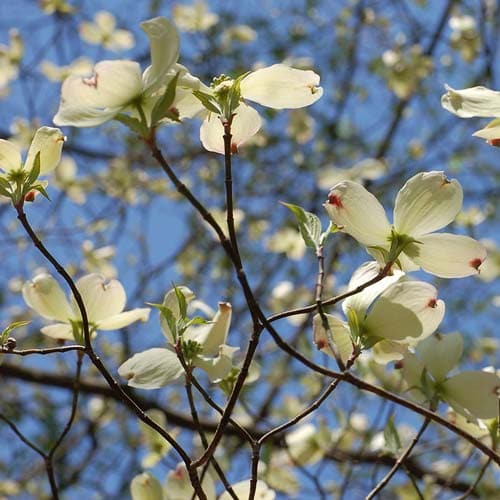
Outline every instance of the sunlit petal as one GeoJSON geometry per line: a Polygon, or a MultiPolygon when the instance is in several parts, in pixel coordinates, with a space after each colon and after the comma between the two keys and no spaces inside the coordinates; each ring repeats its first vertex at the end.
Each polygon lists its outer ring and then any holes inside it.
{"type": "Polygon", "coordinates": [[[442,96],[441,101],[443,107],[447,110],[462,118],[477,117],[500,117],[500,93],[481,86],[457,90],[445,85],[447,92],[442,96]]]}
{"type": "MultiPolygon", "coordinates": [[[[257,133],[262,125],[262,121],[257,111],[243,103],[235,110],[231,131],[231,146],[233,151],[257,133]]],[[[203,145],[208,151],[224,154],[224,129],[219,117],[213,113],[209,113],[207,117],[204,121],[200,129],[200,138],[203,145]]]]}
{"type": "MultiPolygon", "coordinates": [[[[255,498],[261,500],[274,500],[276,495],[273,489],[272,491],[267,485],[267,484],[260,480],[257,480],[255,498]]],[[[250,480],[245,480],[232,485],[233,490],[238,498],[248,498],[250,490],[250,480]]],[[[226,490],[217,500],[231,500],[232,498],[230,494],[226,490]]]]}
{"type": "Polygon", "coordinates": [[[17,146],[8,140],[0,139],[0,169],[6,172],[20,170],[22,166],[22,160],[20,152],[17,146]]]}
{"type": "Polygon", "coordinates": [[[85,117],[94,124],[98,119],[100,113],[106,117],[101,123],[109,119],[141,95],[142,91],[142,78],[139,63],[127,60],[115,60],[113,61],[102,61],[96,64],[92,75],[88,76],[74,75],[69,76],[63,83],[61,90],[61,100],[59,110],[53,120],[56,125],[72,125],[71,118],[78,122],[78,126],[92,126],[86,122],[85,117]],[[81,117],[76,111],[80,109],[81,117]]]}
{"type": "Polygon", "coordinates": [[[60,129],[43,126],[37,130],[29,148],[24,168],[31,171],[37,154],[40,153],[40,173],[41,175],[51,171],[60,163],[62,149],[65,139],[65,138],[60,129]]]}
{"type": "Polygon", "coordinates": [[[360,184],[350,181],[344,181],[333,187],[324,206],[333,222],[345,232],[349,234],[362,244],[366,246],[387,246],[391,231],[391,227],[386,216],[384,209],[377,199],[360,184]]]}
{"type": "Polygon", "coordinates": [[[419,237],[420,244],[414,244],[410,245],[405,249],[405,253],[417,264],[426,271],[437,276],[445,278],[460,278],[478,274],[480,265],[486,259],[486,249],[482,244],[467,236],[449,234],[447,233],[437,233],[419,237]]]}
{"type": "Polygon", "coordinates": [[[486,127],[475,132],[471,135],[487,140],[485,141],[492,141],[496,140],[500,138],[500,124],[498,124],[498,119],[495,120],[495,125],[491,126],[486,126],[486,127]]]}
{"type": "Polygon", "coordinates": [[[41,316],[47,319],[67,322],[69,318],[74,318],[74,313],[66,297],[64,292],[57,281],[48,274],[44,273],[36,276],[32,280],[25,283],[22,289],[23,297],[27,305],[33,309],[41,316]]]}
{"type": "Polygon", "coordinates": [[[57,125],[62,126],[89,127],[96,126],[104,123],[114,118],[122,109],[122,107],[107,108],[106,110],[101,109],[87,108],[75,106],[61,106],[52,121],[57,125]]]}
{"type": "Polygon", "coordinates": [[[420,235],[429,233],[442,228],[454,220],[462,206],[463,194],[461,186],[455,179],[449,181],[443,172],[429,172],[417,174],[407,181],[396,197],[394,213],[394,225],[398,233],[410,235],[418,239],[420,235]]]}
{"type": "Polygon", "coordinates": [[[327,333],[320,315],[316,314],[313,319],[313,339],[317,349],[332,357],[335,357],[331,344],[333,342],[341,359],[345,364],[350,357],[353,351],[353,344],[349,328],[347,324],[335,316],[329,314],[325,314],[331,336],[327,333]]]}
{"type": "Polygon", "coordinates": [[[363,333],[371,337],[379,337],[390,340],[403,340],[409,337],[420,337],[424,332],[424,328],[416,313],[412,309],[412,305],[415,301],[416,289],[421,284],[418,282],[402,281],[393,284],[388,288],[377,298],[369,312],[364,322],[363,333]]]}
{"type": "Polygon", "coordinates": [[[47,336],[57,340],[75,340],[73,334],[73,329],[69,323],[57,323],[42,327],[41,330],[42,333],[47,336]]]}
{"type": "Polygon", "coordinates": [[[194,340],[203,346],[202,354],[205,356],[215,356],[219,351],[221,345],[225,344],[230,326],[232,311],[231,304],[224,302],[220,302],[218,305],[218,310],[213,319],[205,325],[194,327],[188,330],[185,335],[186,339],[190,339],[194,340]]]}
{"type": "Polygon", "coordinates": [[[194,365],[204,370],[212,383],[217,383],[224,379],[232,368],[232,358],[234,354],[239,348],[225,345],[221,345],[218,350],[219,352],[216,357],[209,357],[201,355],[196,357],[193,362],[194,365]]]}
{"type": "MultiPolygon", "coordinates": [[[[98,323],[105,319],[112,317],[122,312],[125,306],[126,298],[125,290],[120,282],[116,280],[106,281],[104,277],[98,274],[89,274],[79,279],[76,284],[84,302],[89,320],[94,323],[98,323]]],[[[72,297],[73,306],[75,311],[79,311],[78,307],[74,298],[72,297]]]]}
{"type": "MultiPolygon", "coordinates": [[[[170,471],[167,475],[164,491],[168,491],[168,495],[165,500],[174,500],[189,499],[194,496],[194,491],[186,467],[183,463],[179,463],[175,469],[170,471]]],[[[216,490],[214,481],[212,478],[210,472],[203,475],[202,484],[202,488],[206,496],[207,500],[216,500],[216,490]]]]}
{"type": "Polygon", "coordinates": [[[118,372],[121,377],[128,380],[128,386],[144,389],[156,389],[164,386],[180,377],[183,372],[182,366],[174,352],[163,348],[152,348],[135,355],[120,366],[118,372]]]}
{"type": "Polygon", "coordinates": [[[457,412],[465,416],[472,416],[481,419],[486,419],[498,417],[499,405],[500,378],[495,374],[482,371],[465,371],[454,376],[445,381],[442,385],[442,396],[457,412]]]}
{"type": "Polygon", "coordinates": [[[252,72],[241,80],[241,94],[243,98],[256,102],[262,105],[276,109],[287,109],[300,108],[314,103],[322,96],[323,90],[319,85],[320,79],[319,75],[309,70],[301,70],[292,68],[283,64],[277,64],[252,72]]]}
{"type": "Polygon", "coordinates": [[[403,359],[404,354],[407,350],[407,344],[388,340],[382,340],[373,346],[372,351],[372,356],[375,361],[380,364],[386,364],[390,362],[403,359]]]}
{"type": "Polygon", "coordinates": [[[132,500],[163,500],[164,498],[162,486],[160,482],[149,472],[143,472],[132,479],[130,486],[130,491],[132,500]]]}
{"type": "MultiPolygon", "coordinates": [[[[392,274],[371,285],[360,292],[345,299],[342,304],[343,310],[346,315],[349,309],[356,311],[359,317],[364,318],[366,311],[378,295],[379,295],[392,284],[396,282],[404,276],[404,273],[398,270],[394,270],[392,274]]],[[[377,262],[371,261],[363,264],[354,272],[349,282],[348,290],[354,290],[358,287],[365,284],[374,278],[379,274],[381,268],[377,262]]]]}
{"type": "Polygon", "coordinates": [[[175,64],[179,56],[179,36],[175,25],[163,17],[157,17],[141,23],[141,27],[146,33],[149,39],[150,44],[151,64],[145,71],[143,76],[144,86],[144,91],[153,91],[161,85],[163,79],[173,64],[175,64]]]}
{"type": "Polygon", "coordinates": [[[122,328],[127,326],[137,321],[145,322],[149,319],[150,309],[148,308],[137,308],[135,309],[117,314],[96,322],[96,328],[100,330],[114,330],[122,328]]]}
{"type": "Polygon", "coordinates": [[[419,343],[416,349],[419,357],[436,382],[440,382],[444,380],[449,372],[457,365],[462,355],[463,349],[463,340],[461,334],[456,332],[445,335],[434,335],[426,339],[419,343]]]}

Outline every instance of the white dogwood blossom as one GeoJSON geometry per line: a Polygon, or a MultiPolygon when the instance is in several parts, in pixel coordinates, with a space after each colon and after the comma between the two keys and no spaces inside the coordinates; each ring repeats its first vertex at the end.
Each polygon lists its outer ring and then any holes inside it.
{"type": "MultiPolygon", "coordinates": [[[[407,347],[432,334],[437,328],[444,317],[445,303],[437,298],[437,290],[431,285],[424,282],[408,280],[402,272],[394,270],[393,275],[387,277],[344,300],[342,306],[347,322],[334,315],[325,314],[330,332],[327,331],[319,314],[315,315],[313,322],[313,334],[316,347],[333,357],[332,342],[336,347],[343,362],[347,362],[353,352],[354,344],[367,348],[375,346],[375,359],[382,363],[401,358],[407,347]]],[[[377,262],[367,262],[355,271],[348,285],[348,290],[353,290],[374,278],[380,272],[377,262]]]]}
{"type": "MultiPolygon", "coordinates": [[[[226,345],[227,337],[231,320],[232,309],[230,304],[225,302],[219,302],[217,311],[210,322],[200,325],[189,325],[179,336],[179,340],[185,349],[184,355],[186,359],[193,366],[204,370],[212,382],[219,382],[228,374],[232,367],[232,357],[237,348],[226,345]]],[[[184,371],[182,364],[174,350],[177,340],[174,335],[167,320],[161,314],[160,319],[160,325],[167,341],[167,347],[152,348],[136,354],[120,366],[118,372],[120,376],[128,380],[129,386],[145,389],[156,389],[164,386],[180,377],[184,371]]],[[[176,292],[173,288],[165,295],[162,307],[169,310],[175,324],[184,319],[176,299],[176,292]]],[[[195,295],[186,287],[178,287],[177,292],[183,294],[187,304],[195,295]]]]}
{"type": "MultiPolygon", "coordinates": [[[[217,99],[224,100],[235,84],[239,86],[239,105],[230,110],[232,115],[231,128],[231,148],[233,152],[241,145],[258,132],[262,125],[262,120],[256,110],[246,104],[247,100],[275,109],[295,109],[311,105],[323,95],[323,89],[319,86],[320,78],[314,71],[294,69],[284,64],[277,64],[256,70],[237,80],[225,79],[219,83],[211,90],[211,94],[217,99]]],[[[203,145],[208,151],[224,154],[224,129],[221,119],[223,115],[222,109],[220,114],[213,111],[208,112],[200,130],[200,138],[203,145]]]]}
{"type": "Polygon", "coordinates": [[[463,350],[463,340],[459,333],[444,335],[435,335],[426,339],[417,345],[415,354],[407,352],[403,359],[403,377],[407,383],[411,396],[420,401],[430,401],[436,396],[448,403],[457,412],[470,420],[494,418],[498,416],[500,389],[500,377],[495,373],[484,371],[464,371],[452,376],[448,376],[449,372],[455,368],[461,358],[463,350]]]}
{"type": "Polygon", "coordinates": [[[94,16],[93,22],[89,22],[85,21],[80,24],[79,31],[81,37],[86,43],[100,45],[109,50],[119,52],[117,51],[127,50],[133,47],[135,42],[133,34],[130,31],[116,28],[116,19],[114,15],[107,11],[98,11],[94,16]]]}
{"type": "MultiPolygon", "coordinates": [[[[150,313],[150,308],[138,308],[128,311],[124,311],[126,300],[126,293],[121,283],[116,280],[106,282],[104,278],[97,274],[89,274],[78,279],[75,283],[85,306],[91,332],[99,330],[116,330],[127,326],[137,321],[147,321],[150,313]]],[[[50,274],[42,273],[23,285],[22,291],[23,297],[27,305],[33,309],[45,319],[58,321],[42,328],[41,332],[48,336],[56,339],[71,340],[79,340],[75,335],[75,326],[78,330],[77,334],[81,335],[82,319],[80,310],[72,294],[68,300],[58,282],[50,274]]]]}
{"type": "Polygon", "coordinates": [[[151,111],[164,94],[166,86],[178,75],[175,99],[164,112],[174,109],[177,118],[192,116],[202,109],[198,100],[189,91],[197,88],[202,84],[189,74],[185,67],[177,63],[179,55],[179,35],[174,25],[162,16],[141,23],[141,27],[147,34],[150,44],[151,65],[142,73],[139,63],[129,60],[107,60],[99,62],[94,66],[92,75],[71,75],[63,82],[59,109],[53,120],[55,124],[82,127],[96,126],[113,119],[123,112],[131,113],[136,118],[142,112],[147,122],[151,125],[151,111]]]}
{"type": "Polygon", "coordinates": [[[23,164],[21,151],[19,147],[11,141],[0,139],[0,169],[8,174],[17,172],[22,170],[28,172],[32,170],[37,154],[40,153],[40,175],[51,172],[60,163],[62,148],[65,138],[60,129],[45,126],[38,129],[33,138],[27,154],[26,159],[23,164]]]}
{"type": "Polygon", "coordinates": [[[443,107],[450,112],[462,118],[481,117],[495,118],[485,127],[475,132],[473,135],[485,139],[489,144],[497,146],[500,145],[500,92],[481,86],[456,90],[445,84],[446,92],[442,97],[441,102],[443,107]]]}
{"type": "Polygon", "coordinates": [[[350,181],[343,181],[332,188],[324,206],[333,222],[344,232],[348,233],[366,247],[369,253],[382,262],[395,259],[403,270],[410,271],[421,268],[430,273],[443,278],[458,278],[477,274],[480,266],[486,257],[486,251],[483,245],[467,236],[435,232],[453,221],[462,207],[463,193],[460,184],[455,180],[448,180],[443,172],[433,171],[418,174],[407,181],[396,197],[393,226],[389,223],[384,209],[377,199],[360,184],[350,181]]]}
{"type": "Polygon", "coordinates": [[[130,486],[130,491],[132,500],[164,500],[163,489],[161,483],[149,472],[143,472],[132,479],[130,486]]]}
{"type": "MultiPolygon", "coordinates": [[[[178,500],[191,498],[195,493],[187,470],[185,464],[179,462],[175,469],[169,471],[163,488],[161,487],[161,483],[149,472],[143,473],[134,477],[131,483],[130,489],[133,500],[178,500]]],[[[204,474],[200,483],[207,500],[229,500],[234,497],[225,491],[217,497],[216,493],[216,484],[210,472],[204,474]]],[[[268,487],[265,482],[261,480],[257,480],[254,499],[259,500],[274,500],[276,495],[274,491],[268,487]]],[[[250,479],[230,485],[237,498],[244,499],[249,498],[250,488],[250,479]]]]}

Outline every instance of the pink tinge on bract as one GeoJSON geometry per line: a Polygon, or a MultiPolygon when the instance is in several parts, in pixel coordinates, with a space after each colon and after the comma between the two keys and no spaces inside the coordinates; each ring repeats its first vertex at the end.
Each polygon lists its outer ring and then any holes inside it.
{"type": "Polygon", "coordinates": [[[337,207],[338,208],[342,208],[342,202],[339,196],[333,193],[330,193],[328,197],[328,203],[337,207]]]}
{"type": "Polygon", "coordinates": [[[470,266],[475,269],[479,272],[481,270],[479,269],[483,261],[483,260],[479,258],[475,258],[470,261],[470,266]]]}
{"type": "Polygon", "coordinates": [[[492,139],[485,141],[490,145],[496,147],[500,147],[500,138],[494,138],[496,139],[492,139]]]}

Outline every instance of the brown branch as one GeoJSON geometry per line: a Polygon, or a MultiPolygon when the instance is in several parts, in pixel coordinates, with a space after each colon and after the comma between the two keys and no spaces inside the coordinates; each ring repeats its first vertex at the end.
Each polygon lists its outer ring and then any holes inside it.
{"type": "MultiPolygon", "coordinates": [[[[82,326],[85,344],[85,352],[95,366],[107,382],[113,391],[133,410],[137,417],[147,425],[157,431],[177,452],[184,462],[189,472],[190,476],[194,476],[191,467],[191,460],[188,454],[176,440],[164,429],[159,424],[149,417],[127,392],[124,391],[119,383],[110,373],[92,347],[90,334],[89,321],[85,305],[82,297],[74,281],[64,268],[46,247],[36,234],[30,224],[23,209],[23,200],[20,203],[14,206],[19,220],[35,246],[42,254],[53,266],[59,274],[69,286],[79,309],[82,319],[82,326]]],[[[200,500],[204,500],[204,495],[199,484],[194,480],[193,486],[200,494],[200,500]]]]}
{"type": "MultiPolygon", "coordinates": [[[[0,367],[0,376],[21,380],[27,382],[69,390],[73,390],[74,379],[69,376],[23,368],[4,362],[0,367]]],[[[170,423],[185,429],[196,430],[200,427],[207,432],[214,432],[217,426],[216,422],[199,419],[199,426],[195,425],[192,419],[185,415],[173,411],[164,407],[155,401],[140,397],[134,394],[132,390],[126,386],[122,386],[124,390],[131,393],[144,410],[157,409],[163,412],[170,423]]],[[[380,464],[386,467],[392,467],[396,461],[392,455],[369,452],[350,451],[341,449],[334,449],[325,454],[327,458],[343,463],[349,461],[380,464]]],[[[455,479],[450,482],[449,477],[440,476],[435,470],[425,468],[415,459],[411,457],[405,462],[406,467],[420,480],[426,476],[431,476],[437,484],[445,488],[459,492],[465,492],[471,484],[455,479]]],[[[96,395],[111,399],[127,407],[121,398],[104,383],[97,381],[81,379],[80,384],[80,393],[91,395],[96,395]]],[[[258,438],[264,434],[260,429],[253,427],[246,427],[247,431],[258,438]]],[[[238,438],[239,434],[234,428],[228,427],[225,433],[238,438]]],[[[282,446],[282,441],[279,437],[271,441],[277,446],[282,446]]]]}
{"type": "Polygon", "coordinates": [[[51,461],[44,451],[42,450],[24,435],[14,423],[6,416],[2,413],[0,413],[0,420],[4,421],[11,429],[21,441],[38,454],[43,458],[46,472],[47,474],[51,490],[53,500],[59,500],[59,495],[58,488],[51,461]]]}
{"type": "Polygon", "coordinates": [[[429,418],[426,418],[423,423],[419,430],[407,447],[403,452],[397,459],[394,464],[391,468],[389,472],[383,477],[371,492],[367,495],[365,500],[370,500],[380,493],[383,489],[390,481],[394,475],[409,457],[412,451],[418,442],[431,421],[429,418]]]}

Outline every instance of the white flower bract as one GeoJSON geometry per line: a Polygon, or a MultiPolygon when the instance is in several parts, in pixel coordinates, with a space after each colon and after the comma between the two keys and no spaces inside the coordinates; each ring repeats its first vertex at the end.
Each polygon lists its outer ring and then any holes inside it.
{"type": "MultiPolygon", "coordinates": [[[[126,297],[125,290],[119,281],[113,280],[106,282],[104,278],[97,274],[89,274],[79,279],[75,283],[84,303],[91,331],[120,329],[137,321],[148,321],[150,308],[138,308],[124,312],[126,297]]],[[[46,319],[58,321],[58,323],[45,326],[40,330],[46,335],[53,338],[67,340],[74,340],[73,324],[81,325],[82,320],[80,310],[73,296],[68,300],[58,282],[50,275],[45,272],[36,276],[30,281],[25,283],[22,289],[23,298],[28,306],[35,310],[38,314],[46,319]]]]}
{"type": "Polygon", "coordinates": [[[79,127],[90,127],[99,125],[116,117],[119,113],[128,112],[135,116],[138,106],[146,108],[146,118],[151,119],[147,112],[162,95],[161,90],[179,73],[178,88],[179,92],[172,106],[176,108],[180,116],[188,116],[199,112],[202,108],[197,99],[189,93],[190,99],[182,91],[182,87],[197,89],[201,84],[198,79],[191,76],[184,67],[177,63],[179,55],[179,36],[174,24],[161,16],[141,23],[141,27],[147,34],[150,44],[151,65],[141,74],[141,68],[137,62],[128,60],[105,60],[96,64],[91,75],[71,75],[63,82],[59,109],[53,120],[59,126],[67,125],[79,127]]]}
{"type": "Polygon", "coordinates": [[[403,242],[397,257],[400,267],[407,272],[421,268],[430,273],[443,278],[458,278],[477,274],[479,267],[486,257],[486,251],[483,245],[467,236],[444,233],[434,233],[454,220],[461,208],[463,197],[462,189],[458,181],[447,179],[443,172],[433,171],[415,175],[405,184],[396,197],[394,212],[394,225],[389,223],[384,209],[377,199],[360,184],[350,181],[343,181],[332,188],[324,206],[333,222],[344,232],[348,233],[366,247],[369,253],[383,263],[396,237],[403,242]]]}
{"type": "MultiPolygon", "coordinates": [[[[232,149],[234,150],[247,141],[259,131],[262,125],[262,120],[257,112],[244,102],[248,100],[275,109],[295,109],[311,105],[323,95],[323,89],[319,86],[320,76],[310,70],[301,70],[290,67],[284,64],[275,64],[252,72],[242,78],[240,84],[240,92],[241,100],[240,104],[234,111],[231,126],[231,137],[232,149]]],[[[203,145],[208,151],[224,154],[224,143],[223,139],[224,131],[220,118],[214,112],[208,112],[200,130],[200,138],[203,145]]],[[[225,80],[220,86],[230,87],[234,82],[225,80]]]]}
{"type": "Polygon", "coordinates": [[[60,129],[45,126],[38,129],[33,138],[27,154],[25,162],[23,164],[21,152],[17,145],[8,140],[0,139],[0,169],[7,173],[15,172],[21,170],[30,171],[33,167],[36,156],[40,152],[40,175],[51,172],[60,163],[62,149],[65,138],[60,129]]]}

